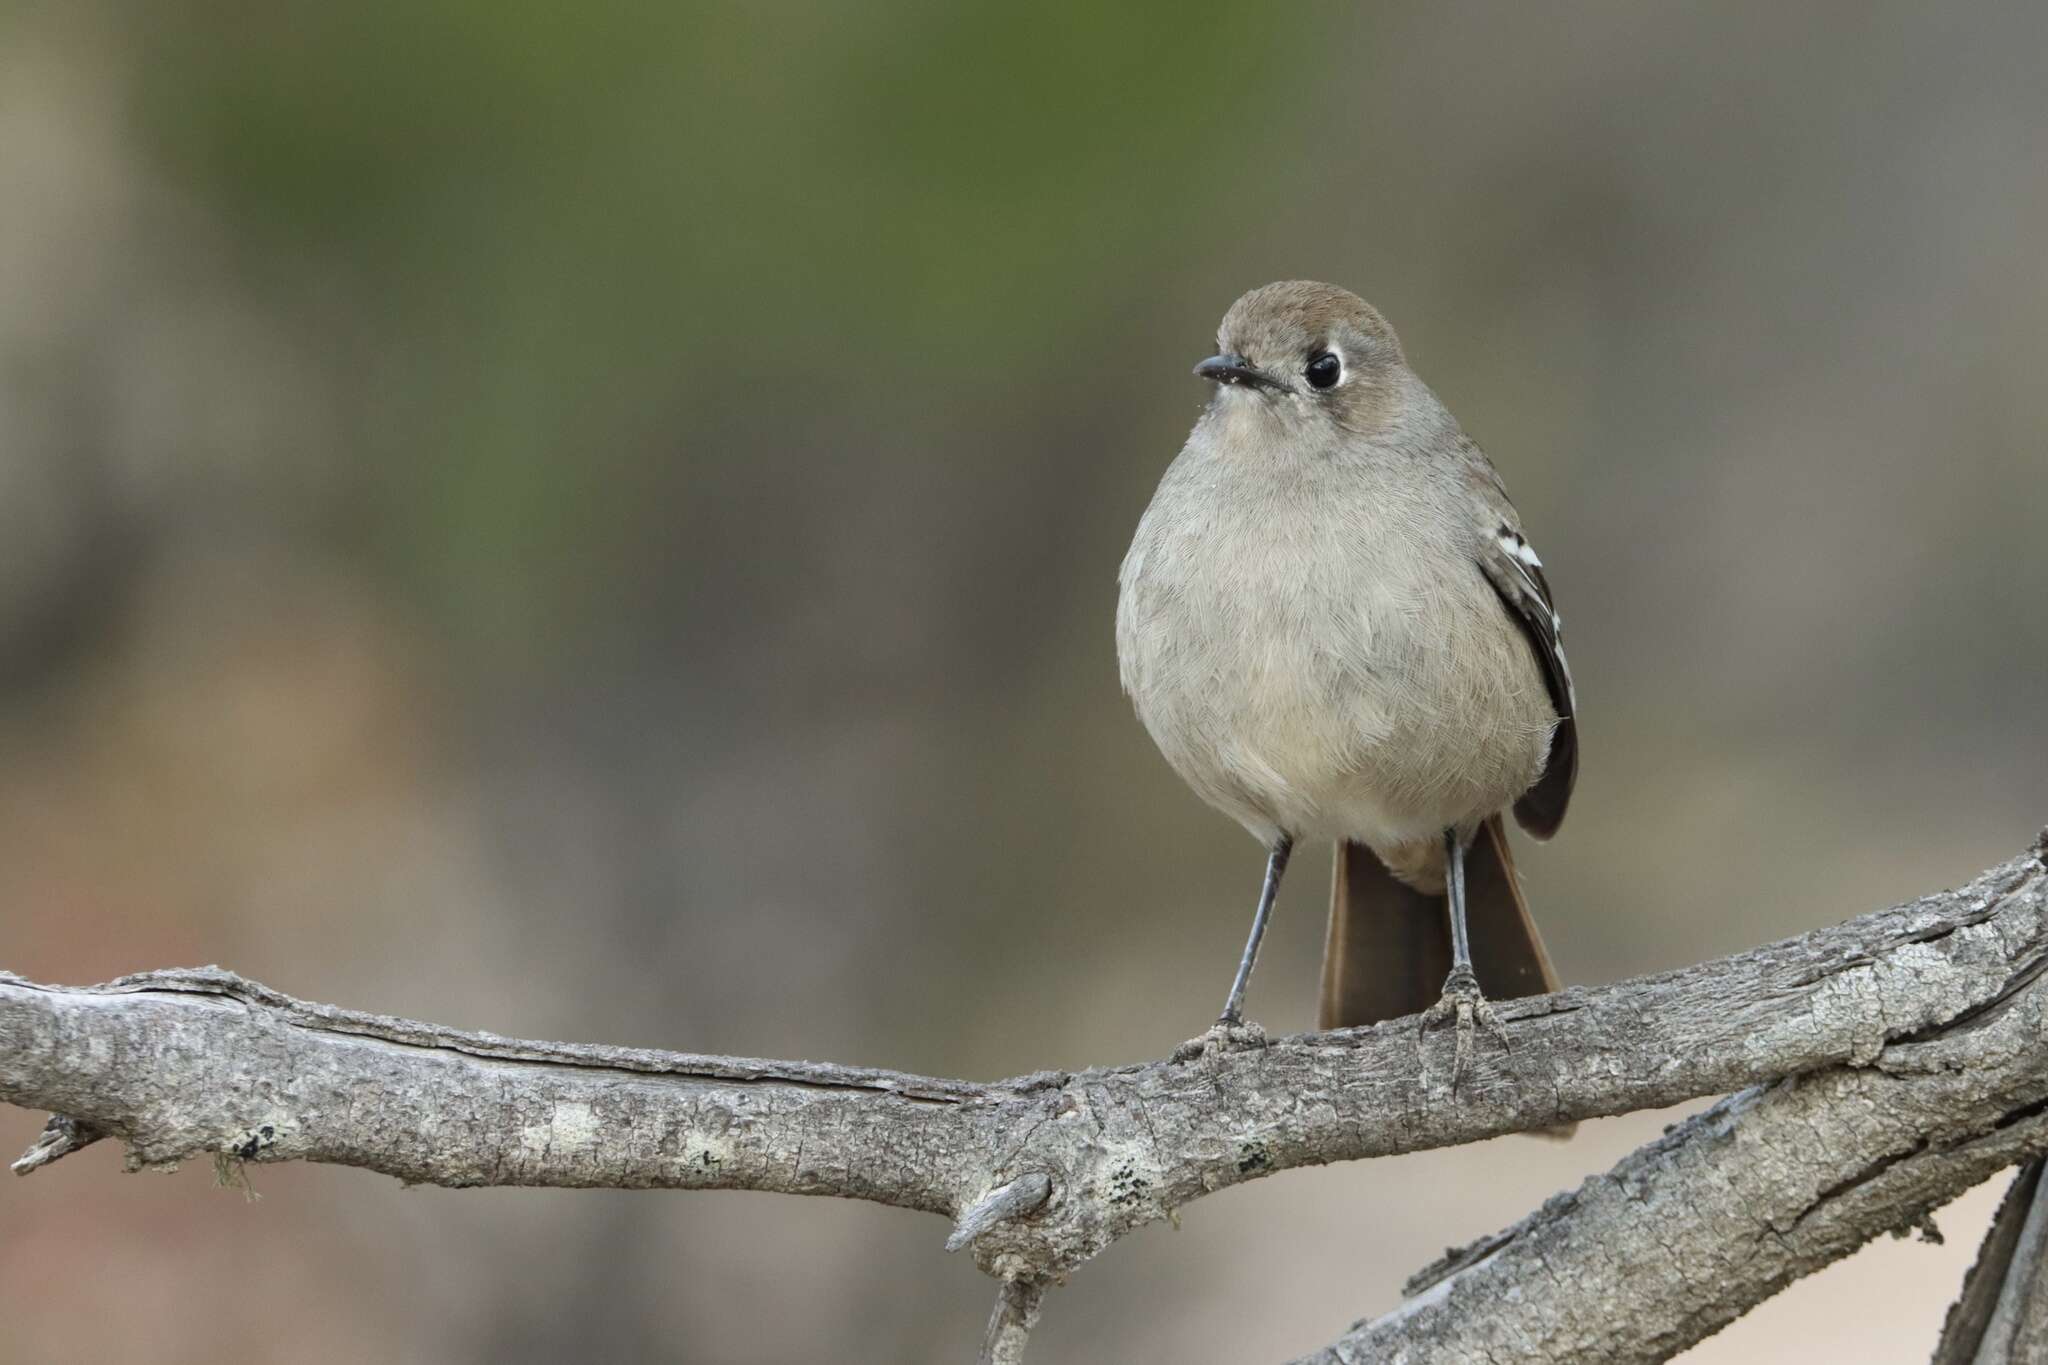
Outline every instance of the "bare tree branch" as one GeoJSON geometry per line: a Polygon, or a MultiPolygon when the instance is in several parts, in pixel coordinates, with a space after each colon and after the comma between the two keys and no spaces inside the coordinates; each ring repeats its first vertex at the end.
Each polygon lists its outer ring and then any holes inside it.
{"type": "MultiPolygon", "coordinates": [[[[1447,1039],[1418,1043],[1413,1020],[1113,1069],[1039,1074],[987,1085],[836,1066],[520,1041],[302,1003],[219,970],[156,972],[89,989],[50,988],[0,974],[0,1100],[54,1111],[127,1143],[131,1165],[167,1164],[201,1153],[359,1165],[420,1183],[762,1189],[871,1199],[954,1217],[983,1268],[1009,1285],[992,1321],[990,1347],[1019,1351],[1044,1287],[1130,1231],[1216,1189],[1293,1167],[1444,1146],[1826,1072],[1733,1100],[1481,1248],[1400,1312],[1345,1339],[1473,1341],[1482,1318],[1539,1347],[1524,1360],[1658,1359],[1880,1229],[1916,1217],[1967,1171],[1975,1179],[2041,1149],[2029,1085],[2048,1091],[2048,1050],[2030,1044],[1991,1064],[1980,1054],[2041,1022],[2039,976],[2048,962],[2048,882],[2038,849],[1953,890],[1734,957],[1604,988],[1501,1003],[1513,1052],[1484,1049],[1454,1096],[1447,1039]],[[1717,1256],[1722,1237],[1749,1235],[1747,1271],[1701,1270],[1732,1287],[1694,1310],[1613,1297],[1630,1256],[1601,1261],[1593,1235],[1717,1256]],[[1485,1296],[1517,1274],[1565,1288],[1523,1295],[1512,1323],[1485,1296]],[[1742,1222],[1720,1202],[1745,1173],[1769,1217],[1742,1222]],[[1585,1306],[1546,1325],[1538,1300],[1585,1306]],[[1605,1311],[1607,1335],[1588,1353],[1589,1315],[1605,1311]],[[1738,1148],[1777,1157],[1752,1166],[1734,1160],[1738,1148]]],[[[1341,1342],[1324,1359],[1366,1358],[1341,1342]]]]}
{"type": "Polygon", "coordinates": [[[949,1214],[954,1203],[949,1177],[976,1157],[962,1145],[976,1130],[962,1115],[987,1103],[991,1088],[825,1064],[768,1062],[504,1039],[302,1003],[217,969],[149,973],[86,990],[54,990],[0,975],[0,1099],[56,1111],[128,1142],[130,1166],[167,1165],[204,1152],[254,1161],[301,1159],[367,1167],[414,1183],[755,1189],[848,1196],[949,1214]]]}
{"type": "Polygon", "coordinates": [[[1405,1365],[1482,1360],[1648,1362],[1664,1360],[1721,1328],[1789,1283],[1846,1255],[1881,1232],[1931,1231],[1930,1212],[2008,1165],[2048,1152],[2048,999],[2031,970],[1998,1003],[1951,1027],[1899,1039],[1865,1065],[1840,1067],[1743,1092],[1715,1106],[1500,1235],[1421,1273],[1408,1286],[1413,1297],[1394,1312],[1357,1328],[1301,1365],[1401,1359],[1405,1365]]]}

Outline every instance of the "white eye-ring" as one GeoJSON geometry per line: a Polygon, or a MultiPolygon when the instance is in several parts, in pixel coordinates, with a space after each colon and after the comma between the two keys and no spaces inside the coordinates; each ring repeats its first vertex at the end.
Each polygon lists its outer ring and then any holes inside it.
{"type": "Polygon", "coordinates": [[[1308,382],[1313,388],[1321,390],[1332,388],[1340,382],[1343,376],[1343,359],[1334,346],[1318,350],[1310,359],[1303,372],[1308,382]]]}

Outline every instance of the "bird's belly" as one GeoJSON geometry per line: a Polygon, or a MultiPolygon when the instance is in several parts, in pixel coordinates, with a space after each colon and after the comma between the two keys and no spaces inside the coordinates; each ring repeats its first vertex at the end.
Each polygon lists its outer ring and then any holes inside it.
{"type": "Polygon", "coordinates": [[[1473,593],[1438,595],[1423,611],[1397,593],[1363,593],[1363,600],[1302,606],[1299,595],[1212,602],[1188,619],[1154,619],[1137,646],[1159,654],[1134,660],[1151,682],[1137,692],[1140,715],[1171,764],[1203,797],[1265,840],[1282,831],[1298,839],[1355,839],[1382,849],[1433,837],[1449,826],[1471,826],[1512,802],[1540,776],[1555,718],[1533,656],[1520,634],[1479,613],[1503,610],[1474,571],[1473,593]]]}

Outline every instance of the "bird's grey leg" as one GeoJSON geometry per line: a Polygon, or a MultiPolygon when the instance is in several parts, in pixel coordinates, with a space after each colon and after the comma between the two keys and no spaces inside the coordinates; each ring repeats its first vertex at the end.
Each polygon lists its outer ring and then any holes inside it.
{"type": "Polygon", "coordinates": [[[1282,832],[1270,851],[1263,883],[1246,946],[1218,1023],[1227,1028],[1234,1028],[1242,1023],[1242,1011],[1244,999],[1281,879],[1288,863],[1292,845],[1292,837],[1282,832]]]}
{"type": "Polygon", "coordinates": [[[1506,1049],[1509,1045],[1505,1029],[1480,989],[1472,964],[1466,918],[1465,846],[1454,828],[1444,832],[1446,863],[1446,891],[1453,962],[1440,1000],[1421,1016],[1421,1029],[1446,1020],[1454,1021],[1457,1035],[1451,1086],[1454,1091],[1469,1061],[1476,1025],[1484,1025],[1506,1049]]]}
{"type": "Polygon", "coordinates": [[[1172,1055],[1176,1062],[1186,1062],[1207,1056],[1265,1046],[1265,1032],[1256,1024],[1246,1024],[1242,1017],[1243,1001],[1292,846],[1292,838],[1283,832],[1269,851],[1266,871],[1249,937],[1221,1016],[1204,1034],[1181,1045],[1172,1055]]]}
{"type": "Polygon", "coordinates": [[[1465,891],[1465,848],[1454,829],[1446,829],[1444,836],[1446,859],[1446,886],[1453,961],[1452,976],[1474,977],[1470,954],[1465,891]]]}

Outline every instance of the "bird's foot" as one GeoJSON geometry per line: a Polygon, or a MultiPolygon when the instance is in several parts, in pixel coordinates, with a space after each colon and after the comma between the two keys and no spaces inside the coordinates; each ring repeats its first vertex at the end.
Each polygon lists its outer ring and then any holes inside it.
{"type": "Polygon", "coordinates": [[[1203,1034],[1179,1045],[1171,1056],[1175,1063],[1186,1063],[1203,1057],[1262,1049],[1268,1045],[1268,1037],[1262,1026],[1254,1022],[1221,1018],[1203,1034]]]}
{"type": "Polygon", "coordinates": [[[1455,1023],[1456,1041],[1451,1086],[1454,1093],[1469,1063],[1477,1028],[1482,1027],[1499,1042],[1504,1051],[1511,1051],[1509,1037],[1497,1014],[1482,993],[1475,976],[1469,967],[1454,969],[1446,979],[1441,999],[1420,1016],[1418,1044],[1432,1025],[1450,1021],[1455,1023]]]}

